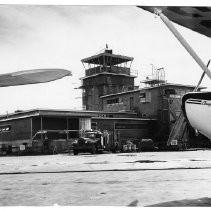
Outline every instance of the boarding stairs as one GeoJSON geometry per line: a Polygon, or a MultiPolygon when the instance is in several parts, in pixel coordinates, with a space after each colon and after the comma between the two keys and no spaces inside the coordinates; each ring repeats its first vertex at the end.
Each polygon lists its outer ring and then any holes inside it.
{"type": "MultiPolygon", "coordinates": [[[[177,120],[174,125],[172,129],[171,130],[168,141],[167,142],[167,146],[173,145],[177,142],[182,143],[182,145],[185,145],[185,133],[186,133],[188,129],[187,128],[187,121],[183,114],[183,112],[181,112],[178,119],[177,120]]],[[[199,81],[193,92],[197,92],[200,85],[205,75],[205,72],[203,72],[199,81]]],[[[210,59],[207,64],[207,68],[208,67],[210,63],[210,59]]]]}

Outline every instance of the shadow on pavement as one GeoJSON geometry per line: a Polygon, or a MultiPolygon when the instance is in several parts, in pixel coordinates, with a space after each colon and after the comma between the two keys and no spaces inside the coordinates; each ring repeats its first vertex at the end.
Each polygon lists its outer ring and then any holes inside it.
{"type": "Polygon", "coordinates": [[[152,160],[137,160],[139,161],[127,162],[124,163],[150,163],[163,162],[169,162],[167,161],[160,161],[154,160],[156,161],[152,160]]]}
{"type": "Polygon", "coordinates": [[[189,207],[195,207],[199,206],[204,207],[211,207],[211,198],[205,197],[204,198],[192,199],[188,199],[172,201],[168,202],[160,203],[152,205],[146,206],[149,207],[186,207],[184,206],[189,207]]]}

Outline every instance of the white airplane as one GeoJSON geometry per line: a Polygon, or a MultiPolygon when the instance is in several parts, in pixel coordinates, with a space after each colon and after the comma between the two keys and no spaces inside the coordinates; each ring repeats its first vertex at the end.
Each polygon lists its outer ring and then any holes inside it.
{"type": "MultiPolygon", "coordinates": [[[[172,7],[168,6],[162,7],[157,7],[137,6],[143,9],[158,15],[164,23],[193,58],[198,64],[206,74],[211,80],[211,73],[207,65],[205,65],[199,57],[174,26],[171,21],[211,38],[211,7],[192,7],[184,6],[172,7]]],[[[201,133],[211,139],[211,92],[192,92],[184,95],[182,99],[182,108],[184,115],[193,128],[201,133]]]]}
{"type": "Polygon", "coordinates": [[[34,69],[36,70],[32,70],[20,71],[12,73],[4,74],[0,74],[0,87],[4,87],[22,85],[33,84],[40,83],[44,83],[60,79],[66,76],[70,76],[72,75],[70,71],[69,70],[61,69],[34,69]]]}

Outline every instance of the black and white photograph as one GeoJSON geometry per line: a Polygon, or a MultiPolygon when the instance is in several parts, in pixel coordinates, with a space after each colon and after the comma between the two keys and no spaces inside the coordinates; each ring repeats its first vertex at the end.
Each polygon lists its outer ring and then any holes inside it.
{"type": "Polygon", "coordinates": [[[0,158],[0,207],[96,207],[211,207],[211,49],[211,4],[207,1],[183,3],[179,1],[124,1],[120,4],[118,0],[110,1],[77,1],[24,1],[0,1],[0,158]]]}

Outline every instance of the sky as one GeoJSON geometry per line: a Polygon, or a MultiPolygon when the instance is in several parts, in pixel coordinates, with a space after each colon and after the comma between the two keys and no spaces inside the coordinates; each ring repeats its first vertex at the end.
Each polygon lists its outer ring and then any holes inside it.
{"type": "MultiPolygon", "coordinates": [[[[80,78],[84,76],[85,72],[81,59],[94,55],[104,49],[107,43],[109,48],[113,49],[113,53],[128,56],[135,57],[131,68],[138,71],[138,77],[135,81],[135,85],[140,85],[140,81],[145,79],[146,75],[151,74],[151,63],[158,68],[164,67],[166,75],[166,80],[171,83],[190,85],[196,85],[202,73],[202,71],[198,65],[190,56],[158,17],[132,5],[78,5],[61,6],[53,5],[28,5],[0,4],[0,74],[9,73],[17,71],[44,68],[63,68],[71,71],[73,76],[69,76],[53,82],[31,85],[0,88],[1,103],[0,104],[0,114],[12,113],[16,110],[26,110],[38,108],[59,109],[82,109],[81,90],[77,89],[81,83],[80,78]]],[[[203,35],[197,33],[175,24],[176,27],[206,64],[211,57],[211,40],[203,35]]],[[[207,77],[203,80],[202,85],[211,89],[211,81],[207,77]]]]}

